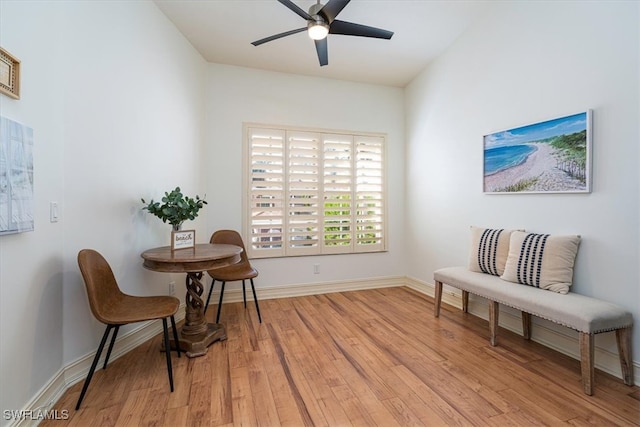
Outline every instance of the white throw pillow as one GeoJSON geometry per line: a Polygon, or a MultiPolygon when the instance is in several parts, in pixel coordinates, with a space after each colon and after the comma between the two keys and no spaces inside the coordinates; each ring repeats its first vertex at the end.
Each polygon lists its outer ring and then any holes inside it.
{"type": "Polygon", "coordinates": [[[500,278],[511,282],[528,285],[564,294],[568,293],[573,277],[573,268],[581,237],[577,235],[561,236],[552,236],[548,234],[538,234],[521,232],[517,231],[511,234],[509,252],[504,271],[500,278]]]}
{"type": "Polygon", "coordinates": [[[499,229],[491,229],[471,226],[471,244],[468,270],[476,272],[480,272],[498,276],[503,274],[509,251],[510,237],[513,230],[499,229]]]}

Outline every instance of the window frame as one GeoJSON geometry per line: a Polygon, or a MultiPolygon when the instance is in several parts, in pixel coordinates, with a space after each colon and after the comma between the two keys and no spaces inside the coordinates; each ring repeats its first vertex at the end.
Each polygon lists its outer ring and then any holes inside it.
{"type": "Polygon", "coordinates": [[[242,230],[246,248],[249,258],[272,258],[337,254],[367,253],[386,252],[388,247],[387,144],[387,134],[376,132],[362,132],[245,122],[243,128],[242,161],[243,165],[242,230]],[[273,162],[269,161],[262,172],[266,182],[264,188],[255,193],[271,194],[269,202],[262,208],[274,207],[269,225],[265,221],[265,230],[277,228],[280,220],[280,234],[264,235],[264,239],[281,238],[281,247],[260,249],[254,247],[254,221],[253,210],[256,206],[254,195],[254,158],[264,159],[263,153],[254,153],[254,145],[265,139],[273,139],[273,162]],[[339,208],[350,212],[344,228],[347,239],[326,239],[328,227],[335,222],[336,218],[327,218],[327,176],[335,177],[342,173],[347,181],[346,186],[350,186],[348,202],[339,208]],[[363,188],[362,180],[380,183],[367,184],[376,190],[367,192],[373,195],[370,203],[364,203],[359,188],[363,188]],[[317,166],[314,165],[313,155],[305,155],[306,142],[317,138],[316,147],[317,166]],[[326,174],[327,155],[326,146],[334,145],[331,176],[326,174]],[[350,168],[341,170],[346,160],[340,158],[340,149],[348,152],[350,168]],[[368,150],[370,158],[379,155],[379,160],[361,159],[365,150],[357,150],[362,147],[368,150]],[[292,235],[298,235],[302,244],[292,246],[292,235]],[[305,220],[309,221],[306,234],[315,234],[317,239],[304,235],[305,220]],[[292,197],[295,193],[301,197],[299,203],[292,203],[292,197]],[[255,129],[264,134],[262,138],[254,138],[255,129]],[[359,215],[363,209],[370,209],[371,214],[359,215]],[[314,184],[317,189],[317,195],[313,204],[314,184]],[[294,182],[290,179],[294,173],[299,178],[294,182]],[[375,167],[358,167],[359,158],[361,164],[375,167]],[[310,178],[308,187],[304,185],[305,178],[310,178]],[[299,164],[294,164],[297,158],[303,159],[299,164]],[[314,166],[318,172],[313,175],[314,166]],[[350,146],[343,145],[349,140],[350,146]]]}

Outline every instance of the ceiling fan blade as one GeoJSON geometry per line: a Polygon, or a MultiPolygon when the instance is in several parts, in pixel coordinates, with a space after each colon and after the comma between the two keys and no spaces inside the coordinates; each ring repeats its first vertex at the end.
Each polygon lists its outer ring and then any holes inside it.
{"type": "Polygon", "coordinates": [[[301,32],[306,31],[308,27],[303,27],[301,28],[300,28],[281,33],[277,34],[258,40],[251,43],[255,46],[258,46],[264,43],[268,42],[284,37],[295,34],[301,32]]]}
{"type": "Polygon", "coordinates": [[[320,65],[321,66],[328,65],[328,55],[327,42],[327,38],[323,38],[325,39],[318,40],[314,40],[319,61],[320,65]]]}
{"type": "Polygon", "coordinates": [[[373,27],[338,20],[334,20],[330,25],[329,34],[338,34],[345,35],[366,37],[386,39],[391,39],[394,33],[393,32],[373,27]]]}
{"type": "Polygon", "coordinates": [[[307,20],[312,20],[313,18],[305,11],[299,7],[290,0],[278,0],[279,2],[297,14],[301,17],[307,20]]]}
{"type": "Polygon", "coordinates": [[[328,23],[331,23],[348,3],[351,1],[349,0],[330,0],[327,4],[320,9],[320,13],[324,14],[328,21],[328,23]]]}

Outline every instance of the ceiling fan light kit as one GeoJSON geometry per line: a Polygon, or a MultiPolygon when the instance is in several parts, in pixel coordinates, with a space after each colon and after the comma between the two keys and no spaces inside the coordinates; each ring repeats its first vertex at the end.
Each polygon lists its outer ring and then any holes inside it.
{"type": "Polygon", "coordinates": [[[307,13],[290,0],[277,0],[282,4],[307,21],[307,26],[277,34],[252,42],[253,46],[258,46],[264,43],[301,32],[306,30],[310,38],[314,40],[320,66],[328,65],[327,34],[337,34],[372,38],[389,39],[393,36],[393,32],[368,26],[334,19],[351,0],[330,0],[324,5],[317,0],[317,4],[312,5],[307,13]]]}
{"type": "Polygon", "coordinates": [[[311,39],[316,40],[321,40],[327,37],[329,30],[329,25],[321,21],[317,21],[313,22],[308,22],[308,34],[311,39]]]}

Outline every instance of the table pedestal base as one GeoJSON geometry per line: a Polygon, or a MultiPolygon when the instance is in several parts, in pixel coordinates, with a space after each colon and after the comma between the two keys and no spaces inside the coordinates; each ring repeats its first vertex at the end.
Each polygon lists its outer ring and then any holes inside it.
{"type": "MultiPolygon", "coordinates": [[[[179,342],[178,342],[180,350],[185,352],[188,357],[196,357],[205,355],[207,353],[209,345],[217,341],[222,341],[227,339],[226,331],[223,325],[221,324],[208,323],[206,332],[194,335],[185,335],[179,332],[179,342]]],[[[175,341],[172,337],[170,343],[171,350],[176,350],[177,348],[175,341]]],[[[162,346],[162,351],[164,351],[164,343],[162,346]]]]}
{"type": "MultiPolygon", "coordinates": [[[[180,272],[186,272],[185,284],[187,289],[185,300],[185,321],[179,333],[178,343],[173,339],[169,340],[171,351],[179,348],[185,352],[188,357],[204,356],[207,352],[207,347],[215,342],[228,339],[223,325],[215,323],[208,323],[204,314],[204,302],[202,298],[204,287],[201,280],[204,272],[238,263],[241,259],[242,248],[234,245],[222,244],[196,244],[193,248],[189,249],[174,250],[169,246],[151,249],[142,253],[145,268],[155,271],[175,273],[180,272]]],[[[166,351],[163,344],[162,351],[166,351]]]]}

